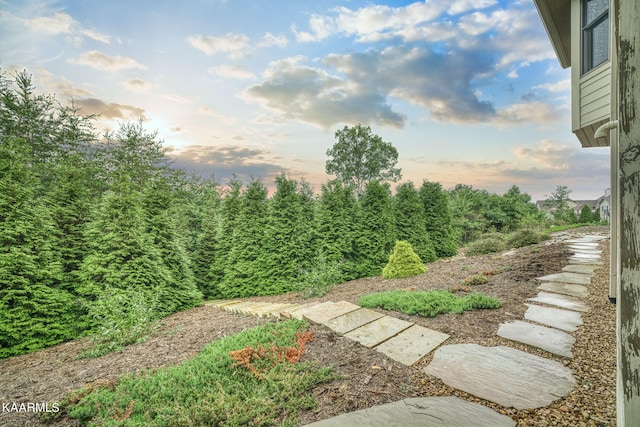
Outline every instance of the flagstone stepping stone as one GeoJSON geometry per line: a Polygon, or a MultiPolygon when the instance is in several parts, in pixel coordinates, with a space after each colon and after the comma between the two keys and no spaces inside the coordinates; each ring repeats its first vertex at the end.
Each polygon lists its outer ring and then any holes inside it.
{"type": "Polygon", "coordinates": [[[591,283],[591,275],[569,272],[562,272],[539,277],[538,276],[537,280],[544,281],[559,282],[575,284],[587,285],[591,283]]]}
{"type": "Polygon", "coordinates": [[[207,301],[206,300],[205,305],[209,305],[216,308],[222,309],[226,306],[227,306],[244,302],[244,300],[238,299],[231,300],[227,299],[222,299],[220,300],[213,300],[207,301]]]}
{"type": "MultiPolygon", "coordinates": [[[[600,244],[598,243],[575,243],[567,245],[570,249],[581,250],[598,250],[598,248],[600,244]]],[[[599,252],[603,252],[600,249],[599,252]]]]}
{"type": "Polygon", "coordinates": [[[600,266],[604,264],[598,259],[592,258],[591,259],[587,258],[570,257],[568,261],[572,264],[578,264],[593,265],[600,266]]]}
{"type": "Polygon", "coordinates": [[[569,368],[560,363],[519,350],[503,346],[493,347],[486,347],[476,344],[457,344],[440,347],[434,354],[432,362],[424,369],[425,373],[438,377],[447,385],[506,407],[513,407],[519,409],[537,408],[546,406],[569,393],[575,387],[576,382],[569,368]]]}
{"type": "Polygon", "coordinates": [[[536,347],[557,355],[569,358],[573,357],[571,351],[575,338],[565,332],[556,329],[538,325],[523,321],[516,320],[506,323],[500,324],[497,334],[502,337],[510,340],[519,342],[536,347]]]}
{"type": "Polygon", "coordinates": [[[281,311],[280,316],[283,318],[302,320],[304,310],[319,304],[316,302],[309,303],[296,305],[295,305],[290,308],[281,311]]]}
{"type": "Polygon", "coordinates": [[[575,332],[583,322],[580,313],[573,311],[555,308],[546,307],[535,305],[525,304],[528,308],[524,315],[525,319],[546,325],[568,332],[575,332]]]}
{"type": "Polygon", "coordinates": [[[280,317],[280,311],[287,308],[291,306],[291,304],[283,303],[270,303],[266,305],[253,310],[253,314],[259,317],[280,317]]]}
{"type": "Polygon", "coordinates": [[[355,310],[360,309],[360,306],[344,301],[334,302],[328,301],[302,310],[302,316],[313,323],[324,324],[329,320],[355,310]]]}
{"type": "Polygon", "coordinates": [[[593,274],[596,269],[600,267],[595,265],[581,264],[570,264],[566,266],[561,269],[566,272],[571,272],[585,274],[593,274]]]}
{"type": "Polygon", "coordinates": [[[573,260],[598,261],[602,258],[600,254],[595,254],[581,253],[577,252],[570,257],[570,260],[573,260]]]}
{"type": "Polygon", "coordinates": [[[358,342],[364,346],[371,348],[398,334],[413,325],[413,323],[389,316],[384,316],[376,320],[347,333],[343,336],[358,342]]]}
{"type": "Polygon", "coordinates": [[[576,311],[585,312],[589,310],[589,307],[577,299],[573,298],[569,296],[560,294],[545,292],[541,292],[534,298],[529,298],[528,300],[545,304],[552,305],[563,308],[576,311]]]}
{"type": "Polygon", "coordinates": [[[427,427],[484,427],[488,426],[497,427],[513,427],[517,423],[510,418],[482,405],[466,401],[454,396],[434,397],[410,398],[357,411],[340,415],[335,417],[309,424],[305,427],[427,427]]]}
{"type": "Polygon", "coordinates": [[[383,353],[392,359],[405,365],[410,366],[432,351],[449,338],[448,334],[443,333],[414,324],[414,325],[375,347],[376,350],[383,353]]]}
{"type": "Polygon", "coordinates": [[[556,282],[547,282],[542,284],[536,289],[543,291],[553,292],[570,296],[579,297],[587,297],[589,293],[587,287],[580,285],[572,284],[556,282]]]}
{"type": "Polygon", "coordinates": [[[338,334],[342,335],[368,323],[369,323],[382,317],[385,315],[372,310],[364,308],[360,308],[329,320],[324,324],[327,326],[338,334]]]}

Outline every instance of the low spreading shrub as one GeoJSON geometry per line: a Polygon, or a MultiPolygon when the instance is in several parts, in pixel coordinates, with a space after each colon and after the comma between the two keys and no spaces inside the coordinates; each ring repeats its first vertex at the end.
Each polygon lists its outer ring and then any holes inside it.
{"type": "Polygon", "coordinates": [[[492,309],[501,307],[501,301],[494,297],[490,297],[480,293],[473,293],[463,296],[458,296],[449,291],[441,290],[437,290],[417,292],[409,292],[401,290],[396,290],[365,295],[359,299],[358,304],[363,307],[370,308],[380,308],[402,312],[410,315],[419,314],[425,317],[434,317],[439,314],[452,312],[453,313],[460,313],[464,311],[476,309],[492,309]]]}
{"type": "Polygon", "coordinates": [[[493,253],[503,250],[505,247],[504,238],[500,238],[493,236],[483,237],[471,243],[467,246],[466,255],[479,255],[493,253]]]}
{"type": "Polygon", "coordinates": [[[547,240],[551,238],[550,235],[541,233],[536,231],[532,229],[522,229],[510,234],[505,242],[506,247],[511,248],[518,248],[531,245],[536,244],[544,240],[547,240]]]}
{"type": "Polygon", "coordinates": [[[472,286],[481,285],[487,283],[488,279],[487,278],[484,274],[477,274],[475,275],[471,275],[464,279],[461,283],[462,286],[472,286]]]}
{"type": "Polygon", "coordinates": [[[330,368],[319,368],[309,362],[301,362],[299,357],[304,350],[304,345],[311,337],[303,321],[290,320],[282,322],[270,323],[223,338],[208,345],[197,356],[178,365],[121,377],[116,382],[103,386],[95,386],[72,393],[62,402],[60,415],[65,414],[80,421],[81,425],[120,426],[184,426],[188,425],[229,426],[249,425],[256,426],[297,426],[296,415],[300,410],[313,408],[316,404],[315,395],[309,391],[318,384],[334,378],[330,368]]]}

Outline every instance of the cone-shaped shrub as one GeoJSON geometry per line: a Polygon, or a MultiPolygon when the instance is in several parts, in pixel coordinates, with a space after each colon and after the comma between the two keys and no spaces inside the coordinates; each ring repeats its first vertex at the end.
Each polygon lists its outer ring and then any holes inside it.
{"type": "Polygon", "coordinates": [[[383,277],[388,279],[393,278],[401,278],[413,276],[424,273],[428,270],[423,264],[419,256],[415,253],[411,244],[406,241],[397,241],[393,251],[390,256],[387,264],[384,268],[382,272],[383,277]]]}

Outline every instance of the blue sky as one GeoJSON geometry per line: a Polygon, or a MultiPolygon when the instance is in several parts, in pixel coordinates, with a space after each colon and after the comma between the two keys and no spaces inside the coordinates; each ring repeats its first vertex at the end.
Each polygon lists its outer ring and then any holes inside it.
{"type": "Polygon", "coordinates": [[[33,75],[38,91],[55,94],[62,103],[73,101],[87,113],[102,114],[96,125],[100,132],[127,120],[144,119],[146,129],[157,131],[177,165],[226,181],[233,171],[245,180],[252,175],[272,186],[273,176],[284,169],[292,178],[305,178],[319,192],[320,184],[330,178],[323,172],[327,149],[335,143],[334,131],[361,122],[397,148],[404,181],[438,181],[447,189],[460,182],[501,194],[514,183],[537,200],[554,191],[557,185],[569,186],[575,199],[597,198],[609,185],[609,149],[583,149],[570,130],[570,71],[561,69],[531,0],[481,0],[371,1],[341,0],[304,1],[186,0],[182,2],[141,0],[25,1],[0,0],[0,68],[7,73],[26,68],[33,75]]]}

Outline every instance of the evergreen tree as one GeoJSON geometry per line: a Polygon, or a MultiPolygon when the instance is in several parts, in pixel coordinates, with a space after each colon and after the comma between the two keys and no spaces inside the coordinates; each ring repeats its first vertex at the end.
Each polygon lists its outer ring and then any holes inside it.
{"type": "Polygon", "coordinates": [[[217,287],[220,277],[214,274],[215,272],[212,266],[218,254],[217,252],[220,245],[220,214],[221,200],[217,182],[210,181],[204,184],[205,188],[201,195],[197,207],[202,211],[201,230],[198,236],[192,258],[193,270],[196,282],[198,287],[203,294],[205,298],[219,297],[219,291],[217,287]]]}
{"type": "Polygon", "coordinates": [[[389,186],[378,181],[371,181],[366,185],[364,194],[360,201],[361,205],[361,219],[359,223],[357,241],[356,241],[358,256],[358,276],[365,277],[379,275],[388,259],[395,242],[395,227],[389,186]]]}
{"type": "Polygon", "coordinates": [[[202,299],[202,294],[197,288],[186,249],[185,239],[178,234],[178,216],[174,207],[175,197],[166,179],[159,177],[149,183],[144,193],[144,212],[146,219],[146,232],[149,236],[154,247],[159,251],[162,262],[170,273],[170,279],[159,297],[164,303],[163,309],[167,309],[166,314],[192,307],[198,304],[202,299]]]}
{"type": "Polygon", "coordinates": [[[580,212],[580,217],[579,215],[578,222],[581,223],[589,223],[593,222],[593,214],[589,206],[585,204],[582,208],[580,212]]]}
{"type": "Polygon", "coordinates": [[[315,250],[313,243],[313,234],[314,204],[312,191],[308,184],[304,181],[298,189],[298,183],[294,180],[288,178],[282,173],[275,177],[276,185],[276,191],[270,201],[264,247],[261,265],[268,288],[267,293],[272,294],[293,291],[300,278],[301,272],[309,270],[314,260],[315,250]]]}
{"type": "Polygon", "coordinates": [[[426,224],[427,220],[425,210],[419,196],[412,182],[407,182],[397,186],[394,202],[396,233],[397,239],[409,242],[423,262],[429,262],[433,261],[437,258],[435,250],[426,228],[426,224]]]}
{"type": "Polygon", "coordinates": [[[209,292],[204,292],[208,297],[219,298],[222,294],[218,287],[220,283],[224,280],[230,254],[232,248],[234,244],[233,238],[235,229],[239,222],[239,217],[241,209],[241,197],[242,184],[234,175],[228,184],[228,188],[220,206],[217,224],[215,251],[207,276],[209,279],[209,292]]]}
{"type": "Polygon", "coordinates": [[[151,236],[147,233],[141,194],[121,184],[120,188],[105,194],[87,230],[87,240],[89,244],[89,251],[81,266],[80,273],[82,283],[77,290],[90,302],[98,300],[95,304],[100,305],[100,298],[109,298],[105,290],[117,289],[146,294],[148,304],[158,305],[152,308],[158,314],[171,312],[176,309],[175,301],[167,297],[165,292],[171,282],[171,274],[163,261],[160,251],[154,246],[151,236]]]}
{"type": "Polygon", "coordinates": [[[340,265],[341,280],[349,280],[357,278],[356,266],[355,233],[358,221],[358,211],[353,187],[346,185],[337,179],[322,185],[322,191],[318,205],[316,228],[317,247],[325,263],[331,266],[340,265]]]}
{"type": "Polygon", "coordinates": [[[398,241],[389,257],[388,263],[383,269],[382,274],[384,278],[388,279],[409,277],[424,273],[428,270],[424,265],[419,257],[414,251],[411,244],[406,241],[398,241]]]}
{"type": "Polygon", "coordinates": [[[457,251],[452,225],[452,216],[449,207],[449,199],[438,182],[431,182],[424,180],[419,192],[419,196],[425,212],[426,220],[426,229],[433,244],[437,257],[449,257],[455,255],[457,251]]]}
{"type": "Polygon", "coordinates": [[[231,238],[232,243],[225,267],[223,280],[219,286],[222,296],[226,298],[241,297],[256,295],[264,295],[269,287],[261,280],[262,276],[259,261],[259,257],[263,250],[264,238],[267,216],[267,190],[262,181],[253,178],[239,198],[239,208],[238,219],[235,224],[231,238]]]}
{"type": "Polygon", "coordinates": [[[31,153],[25,140],[0,134],[0,358],[32,351],[73,338],[76,332],[74,327],[75,315],[73,296],[61,287],[62,275],[62,266],[59,255],[55,250],[54,227],[46,206],[34,197],[38,182],[30,167],[31,153]]]}

